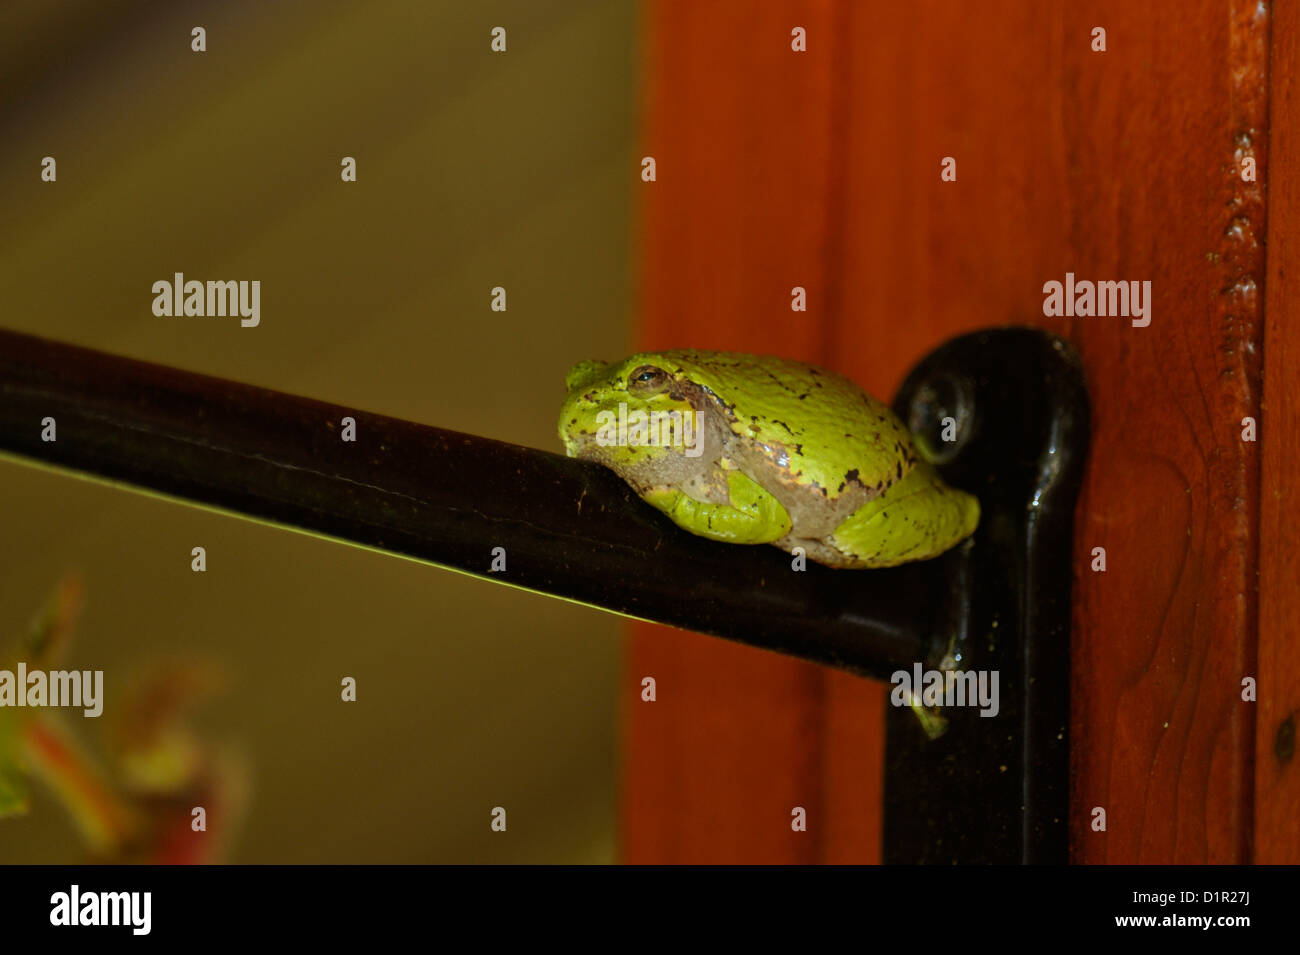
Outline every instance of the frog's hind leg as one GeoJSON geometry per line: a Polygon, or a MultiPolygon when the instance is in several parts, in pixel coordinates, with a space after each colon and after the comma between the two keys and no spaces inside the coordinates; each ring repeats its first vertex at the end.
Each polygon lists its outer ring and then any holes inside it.
{"type": "Polygon", "coordinates": [[[973,496],[945,485],[930,465],[922,461],[902,480],[854,512],[831,534],[831,543],[838,549],[851,556],[859,567],[886,567],[909,561],[926,559],[944,552],[972,533],[979,520],[979,502],[973,496]]]}
{"type": "Polygon", "coordinates": [[[728,502],[709,502],[698,500],[677,489],[661,488],[652,489],[644,495],[646,501],[665,513],[678,525],[695,534],[716,540],[745,544],[771,543],[786,535],[791,527],[791,520],[785,508],[768,492],[758,484],[738,471],[730,471],[727,476],[728,502]]]}

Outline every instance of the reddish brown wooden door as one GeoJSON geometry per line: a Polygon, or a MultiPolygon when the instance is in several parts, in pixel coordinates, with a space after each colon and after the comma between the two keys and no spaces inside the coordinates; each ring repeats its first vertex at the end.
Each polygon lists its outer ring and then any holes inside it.
{"type": "MultiPolygon", "coordinates": [[[[1288,477],[1295,465],[1297,347],[1284,313],[1298,263],[1281,223],[1295,223],[1297,190],[1277,165],[1295,166],[1297,11],[1250,2],[1084,3],[987,2],[861,3],[848,0],[762,5],[737,2],[650,2],[644,35],[645,111],[641,155],[656,157],[657,181],[642,184],[643,344],[774,352],[828,364],[888,399],[912,363],[945,338],[971,328],[1013,322],[1042,325],[1071,337],[1084,357],[1093,404],[1093,451],[1077,519],[1072,674],[1072,856],[1082,862],[1300,862],[1300,788],[1285,729],[1297,709],[1295,512],[1288,477]],[[1043,284],[1070,273],[1092,280],[1151,280],[1151,320],[1044,317],[1043,284]],[[807,289],[808,311],[791,311],[792,287],[807,289]],[[1245,417],[1257,421],[1263,442],[1242,440],[1245,417]],[[1259,702],[1242,700],[1244,679],[1258,679],[1259,702]],[[956,181],[940,180],[944,157],[956,159],[956,181]],[[807,52],[791,50],[794,28],[806,30],[807,52]],[[1106,809],[1107,831],[1092,829],[1094,806],[1106,809]],[[1105,548],[1106,571],[1092,570],[1096,547],[1105,548]]],[[[659,682],[655,704],[628,703],[624,781],[624,856],[630,861],[877,861],[880,853],[881,686],[708,638],[637,624],[627,671],[629,701],[646,674],[659,682]],[[808,809],[808,832],[791,832],[793,806],[808,809]]]]}

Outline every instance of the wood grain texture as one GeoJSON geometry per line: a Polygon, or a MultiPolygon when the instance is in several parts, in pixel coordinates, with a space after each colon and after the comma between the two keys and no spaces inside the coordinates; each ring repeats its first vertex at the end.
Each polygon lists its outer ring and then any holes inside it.
{"type": "MultiPolygon", "coordinates": [[[[1258,447],[1241,441],[1241,418],[1258,414],[1263,207],[1258,188],[1241,180],[1239,157],[1251,150],[1262,166],[1267,25],[1255,3],[1201,3],[1117,6],[1103,18],[1112,25],[1105,60],[1079,40],[1066,56],[1063,113],[1067,174],[1063,212],[1070,243],[1053,272],[1153,280],[1153,318],[1146,329],[1107,319],[1077,319],[1072,330],[1088,371],[1095,412],[1091,462],[1077,521],[1075,629],[1072,658],[1073,857],[1083,862],[1249,862],[1254,711],[1240,696],[1241,679],[1254,671],[1258,447]],[[1089,551],[1106,548],[1107,572],[1089,570],[1089,551]],[[1108,831],[1092,831],[1092,808],[1106,809],[1108,831]]],[[[1069,32],[1086,35],[1084,19],[1069,32]]]]}
{"type": "MultiPolygon", "coordinates": [[[[1010,0],[871,4],[844,1],[755,9],[743,3],[649,5],[647,153],[661,153],[661,180],[644,191],[644,341],[770,351],[822,359],[888,399],[914,361],[941,341],[969,328],[1012,322],[1038,324],[1071,337],[1083,354],[1093,403],[1094,443],[1077,521],[1072,697],[1072,858],[1082,862],[1247,862],[1253,854],[1255,711],[1239,691],[1256,666],[1259,445],[1241,441],[1241,418],[1260,415],[1264,210],[1263,189],[1240,178],[1241,159],[1252,156],[1266,175],[1269,8],[1252,0],[1053,5],[1010,0]],[[1082,279],[1152,281],[1152,324],[1135,328],[1126,318],[1045,318],[1043,284],[1070,272],[1082,279]],[[789,286],[809,287],[810,313],[789,313],[789,286]],[[808,53],[789,52],[790,26],[808,28],[808,53]],[[940,182],[942,157],[957,158],[958,181],[940,182]],[[1106,548],[1107,571],[1091,571],[1093,547],[1106,548]],[[1106,809],[1107,831],[1090,828],[1094,806],[1106,809]],[[1106,29],[1106,52],[1090,49],[1095,26],[1106,29]]],[[[839,678],[775,661],[761,677],[703,639],[640,634],[632,650],[633,670],[682,666],[697,693],[676,712],[631,710],[624,825],[629,859],[878,859],[878,818],[862,806],[879,801],[879,697],[839,678]],[[795,797],[819,805],[822,825],[795,851],[748,842],[795,797]],[[719,799],[738,809],[724,834],[710,818],[719,799]]],[[[1284,648],[1294,645],[1293,604],[1280,603],[1268,666],[1295,679],[1284,648]]],[[[1295,770],[1277,777],[1278,814],[1294,813],[1295,770]]],[[[1279,551],[1296,537],[1275,503],[1279,551]]],[[[1295,692],[1275,689],[1275,706],[1295,707],[1295,692]]],[[[1278,373],[1294,381],[1294,359],[1281,355],[1278,373]]],[[[1284,475],[1295,451],[1273,445],[1284,475]]],[[[1282,418],[1279,442],[1295,434],[1294,418],[1282,418]]],[[[1294,563],[1273,569],[1293,583],[1294,563]]]]}
{"type": "Polygon", "coordinates": [[[1263,405],[1261,418],[1262,474],[1260,559],[1259,696],[1256,736],[1254,860],[1259,863],[1300,863],[1300,770],[1295,753],[1295,729],[1300,716],[1300,563],[1300,495],[1296,494],[1300,457],[1296,441],[1300,431],[1300,330],[1294,318],[1295,303],[1300,295],[1300,186],[1294,173],[1300,168],[1300,6],[1278,6],[1272,34],[1270,125],[1269,152],[1274,175],[1268,179],[1269,230],[1268,235],[1263,405]]]}

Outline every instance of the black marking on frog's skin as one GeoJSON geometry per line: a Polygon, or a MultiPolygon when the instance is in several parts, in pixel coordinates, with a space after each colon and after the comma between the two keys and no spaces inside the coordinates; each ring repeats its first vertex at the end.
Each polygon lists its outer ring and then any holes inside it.
{"type": "MultiPolygon", "coordinates": [[[[692,382],[688,382],[692,387],[697,388],[724,409],[731,420],[735,420],[734,408],[735,404],[727,402],[706,386],[692,382]]],[[[688,395],[684,390],[680,400],[690,400],[688,395]]]]}
{"type": "Polygon", "coordinates": [[[899,461],[896,466],[896,478],[901,480],[902,476],[902,463],[903,462],[899,461]]]}
{"type": "Polygon", "coordinates": [[[798,400],[803,400],[809,397],[811,393],[803,393],[805,394],[798,395],[798,400]]]}
{"type": "Polygon", "coordinates": [[[803,446],[801,443],[797,443],[794,446],[795,452],[798,456],[803,454],[803,446]]]}
{"type": "Polygon", "coordinates": [[[796,389],[787,384],[780,379],[771,371],[765,369],[765,372],[769,378],[771,378],[776,385],[784,390],[795,393],[796,389]]]}
{"type": "Polygon", "coordinates": [[[794,431],[784,422],[778,419],[772,419],[773,423],[779,425],[785,429],[792,437],[796,436],[794,431]]]}

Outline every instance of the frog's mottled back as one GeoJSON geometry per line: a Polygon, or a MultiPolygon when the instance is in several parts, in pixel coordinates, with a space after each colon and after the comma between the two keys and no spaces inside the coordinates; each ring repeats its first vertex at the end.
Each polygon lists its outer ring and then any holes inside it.
{"type": "Polygon", "coordinates": [[[838,497],[853,483],[881,489],[901,479],[917,462],[911,436],[892,410],[845,377],[802,362],[774,357],[733,353],[683,350],[633,356],[625,364],[656,360],[666,361],[712,392],[732,416],[731,431],[755,442],[765,451],[775,467],[795,482],[810,485],[831,497],[838,497]],[[746,394],[746,406],[739,410],[729,405],[724,395],[746,394]]]}
{"type": "Polygon", "coordinates": [[[937,555],[974,531],[979,511],[975,498],[947,487],[917,454],[910,435],[891,410],[844,377],[801,362],[773,357],[710,351],[676,350],[633,355],[615,364],[580,362],[570,370],[559,430],[570,456],[591,458],[617,471],[639,494],[689,531],[719,540],[803,548],[809,557],[837,568],[883,566],[937,555]],[[686,417],[686,435],[699,438],[695,447],[609,441],[608,428],[616,413],[620,419],[674,415],[686,417]]]}

